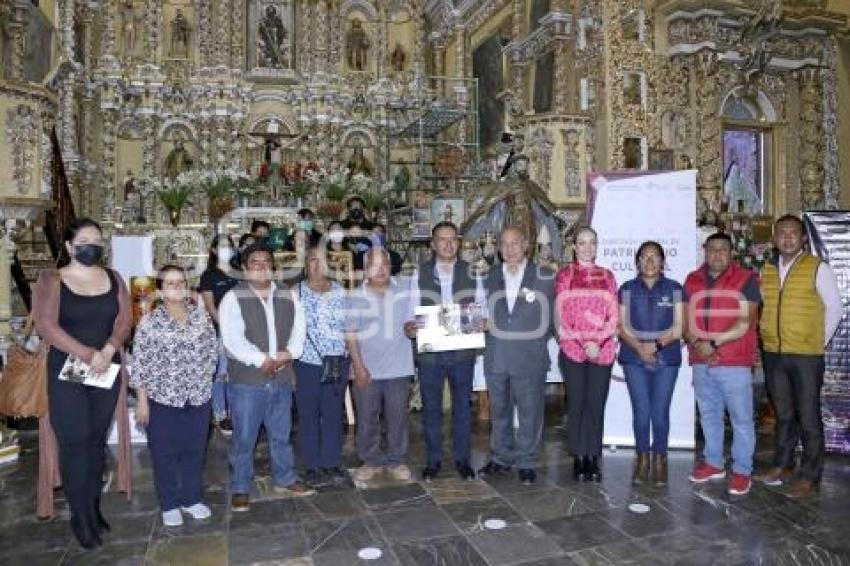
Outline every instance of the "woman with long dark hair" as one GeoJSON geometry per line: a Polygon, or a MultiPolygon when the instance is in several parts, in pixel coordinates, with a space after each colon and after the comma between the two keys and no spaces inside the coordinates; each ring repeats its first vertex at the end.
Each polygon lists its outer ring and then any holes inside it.
{"type": "MultiPolygon", "coordinates": [[[[233,264],[232,260],[237,257],[232,238],[226,234],[218,234],[213,238],[209,251],[207,266],[200,278],[199,288],[205,307],[217,329],[219,320],[218,311],[219,304],[226,293],[235,286],[238,280],[231,275],[233,264]]],[[[232,435],[232,424],[227,411],[227,360],[224,350],[220,348],[215,380],[212,387],[212,411],[214,420],[218,428],[223,435],[228,436],[232,435]]]]}
{"type": "Polygon", "coordinates": [[[633,427],[637,452],[632,475],[632,483],[639,484],[653,483],[660,486],[667,484],[667,454],[669,430],[669,410],[679,368],[682,362],[680,341],[683,325],[683,289],[679,283],[665,277],[663,271],[665,258],[662,246],[654,241],[646,241],[639,246],[635,258],[638,275],[621,286],[619,291],[620,311],[620,342],[619,361],[623,368],[633,411],[633,427]]]}
{"type": "Polygon", "coordinates": [[[198,520],[210,517],[210,508],[202,502],[202,486],[203,466],[208,434],[212,380],[219,349],[215,330],[209,316],[189,299],[186,274],[181,267],[167,264],[160,271],[156,280],[162,302],[140,322],[136,333],[130,372],[130,385],[136,388],[139,403],[136,414],[137,422],[147,426],[148,442],[153,463],[155,485],[165,526],[173,527],[183,525],[182,511],[198,520]]]}
{"type": "Polygon", "coordinates": [[[113,419],[122,381],[116,378],[110,388],[93,387],[72,381],[61,380],[59,374],[69,356],[73,356],[89,366],[96,375],[106,372],[112,363],[121,364],[120,354],[130,333],[131,309],[127,288],[119,274],[102,266],[105,245],[102,230],[96,222],[87,218],[78,218],[65,229],[59,270],[42,271],[37,285],[34,316],[38,333],[50,346],[48,357],[48,394],[50,419],[58,444],[62,484],[71,512],[71,526],[81,546],[89,550],[101,543],[101,534],[110,528],[100,512],[100,502],[107,435],[113,419]]]}

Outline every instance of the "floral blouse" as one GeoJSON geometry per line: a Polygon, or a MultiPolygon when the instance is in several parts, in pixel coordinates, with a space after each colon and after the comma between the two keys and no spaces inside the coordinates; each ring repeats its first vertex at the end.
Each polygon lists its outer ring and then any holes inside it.
{"type": "Polygon", "coordinates": [[[133,352],[129,366],[130,386],[145,388],[149,398],[163,405],[182,407],[188,404],[196,406],[206,403],[211,397],[212,381],[218,358],[218,345],[215,328],[208,314],[195,304],[187,303],[187,319],[185,324],[181,325],[171,317],[164,306],[160,305],[141,319],[133,343],[133,352]]]}
{"type": "Polygon", "coordinates": [[[557,314],[560,322],[558,332],[560,349],[568,359],[578,363],[589,361],[603,365],[613,364],[617,344],[615,338],[619,316],[618,294],[616,281],[612,272],[605,268],[595,265],[583,266],[576,261],[560,269],[556,276],[555,285],[557,314]],[[600,354],[596,360],[588,360],[583,346],[590,342],[596,342],[600,348],[600,354]]]}
{"type": "Polygon", "coordinates": [[[305,314],[306,338],[304,344],[304,350],[299,360],[304,363],[314,365],[322,365],[321,357],[327,355],[346,355],[345,332],[347,325],[347,315],[349,308],[349,302],[347,292],[339,283],[332,282],[330,291],[323,293],[318,293],[309,288],[306,282],[300,282],[297,289],[305,314]]]}

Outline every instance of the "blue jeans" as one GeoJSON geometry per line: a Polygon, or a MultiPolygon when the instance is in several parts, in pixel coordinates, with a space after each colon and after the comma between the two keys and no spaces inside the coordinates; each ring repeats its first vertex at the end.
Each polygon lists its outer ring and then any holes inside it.
{"type": "Polygon", "coordinates": [[[443,400],[445,377],[448,376],[452,402],[452,422],[453,460],[457,462],[468,463],[470,455],[471,413],[471,398],[475,359],[460,363],[449,363],[452,353],[438,352],[436,356],[436,363],[420,364],[419,369],[420,388],[422,400],[422,420],[425,436],[428,464],[433,465],[441,462],[442,450],[443,400]]]}
{"type": "Polygon", "coordinates": [[[229,385],[231,416],[233,423],[233,431],[230,460],[231,470],[231,489],[233,493],[249,493],[254,477],[254,452],[261,425],[265,426],[268,439],[273,480],[276,485],[285,487],[297,481],[293,450],[290,440],[291,426],[292,392],[291,386],[278,380],[261,385],[252,385],[233,383],[229,385]]]}
{"type": "Polygon", "coordinates": [[[623,366],[633,411],[633,427],[637,453],[646,453],[650,451],[650,428],[652,432],[651,452],[658,454],[666,454],[668,447],[670,405],[677,378],[679,367],[659,365],[651,368],[643,364],[624,364],[623,366]]]}
{"type": "Polygon", "coordinates": [[[724,409],[728,410],[733,432],[732,453],[732,472],[749,476],[752,472],[752,463],[755,446],[755,431],[753,414],[752,372],[750,367],[730,366],[709,366],[702,364],[693,366],[694,387],[697,404],[700,414],[700,422],[705,440],[704,453],[706,463],[717,468],[724,468],[724,409]]]}
{"type": "MultiPolygon", "coordinates": [[[[295,361],[294,366],[297,377],[295,396],[298,412],[298,421],[297,436],[299,451],[307,469],[339,467],[341,463],[343,414],[345,389],[348,382],[346,378],[338,383],[320,383],[323,371],[322,366],[295,361]]],[[[348,375],[347,367],[343,372],[344,377],[348,375]]]]}
{"type": "Polygon", "coordinates": [[[212,388],[212,407],[213,417],[216,422],[220,421],[227,416],[227,358],[223,348],[220,344],[218,362],[212,388]]]}

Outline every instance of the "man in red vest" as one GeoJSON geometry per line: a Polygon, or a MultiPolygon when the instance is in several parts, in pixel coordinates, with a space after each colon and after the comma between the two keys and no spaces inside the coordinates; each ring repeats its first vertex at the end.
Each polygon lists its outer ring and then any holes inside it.
{"type": "Polygon", "coordinates": [[[693,367],[693,381],[704,439],[704,461],[695,467],[689,478],[694,484],[726,478],[724,454],[724,410],[729,412],[733,432],[731,476],[728,482],[728,492],[733,495],[745,495],[750,490],[755,438],[753,414],[752,369],[756,362],[758,309],[761,299],[757,275],[732,260],[733,242],[728,234],[717,233],[708,237],[704,245],[706,262],[697,270],[688,275],[684,286],[688,301],[687,334],[690,362],[693,367]]]}

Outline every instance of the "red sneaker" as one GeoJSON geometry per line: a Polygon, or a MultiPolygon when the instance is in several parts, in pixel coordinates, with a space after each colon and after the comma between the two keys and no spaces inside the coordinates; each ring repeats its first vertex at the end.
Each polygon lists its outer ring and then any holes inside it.
{"type": "Polygon", "coordinates": [[[746,495],[750,490],[752,484],[750,476],[733,472],[728,483],[728,493],[734,495],[746,495]]]}
{"type": "Polygon", "coordinates": [[[715,467],[704,462],[696,466],[689,476],[689,480],[694,483],[703,483],[711,480],[722,479],[726,477],[726,473],[724,469],[715,467]]]}

